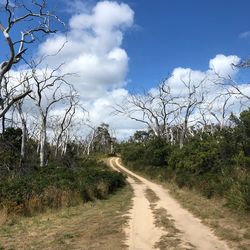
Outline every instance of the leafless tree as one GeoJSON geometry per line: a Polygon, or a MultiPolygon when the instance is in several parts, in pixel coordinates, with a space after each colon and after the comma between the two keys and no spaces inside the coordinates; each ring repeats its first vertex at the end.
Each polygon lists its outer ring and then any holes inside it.
{"type": "Polygon", "coordinates": [[[208,111],[211,116],[217,121],[219,128],[219,129],[223,129],[225,127],[228,120],[232,112],[230,108],[233,104],[229,101],[232,99],[232,95],[229,93],[223,93],[218,95],[214,98],[208,104],[208,111]]]}
{"type": "Polygon", "coordinates": [[[12,107],[14,103],[22,99],[30,93],[31,89],[22,89],[18,91],[20,84],[17,86],[11,86],[12,90],[8,91],[8,95],[6,95],[6,91],[9,80],[8,74],[13,67],[20,62],[29,45],[37,40],[37,37],[42,34],[48,34],[57,32],[52,27],[51,23],[52,19],[61,22],[58,17],[47,10],[47,5],[45,0],[36,0],[24,3],[22,0],[16,0],[14,1],[6,0],[3,9],[1,10],[0,25],[0,30],[6,43],[9,53],[6,60],[2,61],[0,64],[0,118],[4,117],[6,113],[12,107]],[[15,30],[15,35],[19,30],[20,34],[20,39],[15,39],[12,30],[15,30]]]}
{"type": "Polygon", "coordinates": [[[189,125],[195,122],[195,117],[192,122],[190,119],[199,110],[199,106],[205,101],[205,96],[203,90],[203,86],[206,78],[203,79],[196,82],[192,79],[192,74],[190,70],[186,80],[180,78],[181,88],[179,93],[174,94],[169,84],[168,79],[164,80],[157,88],[143,95],[131,95],[121,104],[116,105],[114,113],[125,115],[132,119],[146,124],[154,133],[157,136],[163,137],[169,142],[179,141],[180,147],[182,147],[187,134],[193,132],[189,129],[189,125]]]}
{"type": "Polygon", "coordinates": [[[178,107],[174,105],[175,96],[172,95],[169,87],[167,84],[167,80],[164,80],[158,87],[150,92],[142,94],[132,94],[127,97],[122,104],[117,104],[114,108],[114,114],[118,115],[119,114],[124,115],[136,121],[143,123],[154,132],[155,136],[165,137],[169,141],[171,131],[170,125],[175,118],[175,114],[178,108],[178,107]]]}
{"type": "Polygon", "coordinates": [[[55,137],[54,135],[55,145],[55,157],[57,157],[60,147],[63,147],[63,142],[64,140],[67,144],[67,141],[65,137],[67,137],[67,131],[72,123],[72,120],[77,111],[77,107],[79,104],[79,99],[75,92],[74,94],[73,91],[71,95],[68,99],[66,104],[65,102],[66,107],[63,113],[54,117],[52,126],[54,131],[55,137]]]}
{"type": "Polygon", "coordinates": [[[39,142],[40,146],[39,148],[40,160],[40,165],[41,167],[45,166],[48,157],[46,152],[47,134],[47,127],[48,117],[49,113],[54,106],[58,103],[63,103],[64,100],[72,98],[74,90],[70,84],[66,81],[66,77],[70,74],[60,74],[60,66],[57,68],[52,70],[47,67],[44,69],[38,69],[36,64],[32,70],[32,82],[28,83],[32,86],[33,92],[28,95],[34,102],[37,107],[39,112],[40,126],[40,137],[39,142]]]}
{"type": "MultiPolygon", "coordinates": [[[[250,95],[249,90],[248,92],[249,87],[249,83],[244,83],[240,84],[236,81],[234,80],[232,76],[229,75],[225,77],[218,74],[216,74],[217,76],[217,80],[215,81],[215,85],[216,84],[223,87],[226,91],[228,96],[232,96],[233,98],[238,99],[241,104],[242,107],[249,107],[250,95]]],[[[248,68],[247,63],[245,64],[243,63],[238,67],[242,68],[244,68],[242,67],[248,68]]]]}
{"type": "Polygon", "coordinates": [[[6,114],[11,108],[15,103],[21,100],[28,94],[25,93],[31,93],[31,91],[29,87],[26,83],[31,79],[31,77],[28,72],[21,72],[19,76],[17,77],[6,74],[3,78],[3,79],[1,87],[1,96],[5,97],[2,100],[0,96],[1,103],[0,108],[1,106],[0,114],[1,119],[2,117],[2,132],[6,131],[5,130],[5,122],[6,114]],[[23,91],[23,94],[19,94],[15,94],[18,93],[20,89],[23,91]],[[17,96],[17,98],[15,97],[12,96],[17,96]]]}
{"type": "Polygon", "coordinates": [[[206,79],[206,78],[196,81],[192,79],[192,72],[190,71],[188,75],[188,79],[187,80],[181,79],[180,80],[182,84],[182,89],[183,93],[176,99],[175,105],[179,106],[178,116],[180,132],[179,139],[179,144],[181,149],[183,146],[189,130],[189,125],[195,123],[197,118],[195,117],[195,113],[198,113],[199,107],[200,105],[204,103],[205,99],[203,88],[203,85],[206,79]],[[192,121],[190,120],[191,116],[193,116],[192,121]]]}
{"type": "Polygon", "coordinates": [[[21,121],[22,129],[22,136],[21,147],[20,162],[20,166],[21,168],[25,160],[26,156],[26,145],[28,133],[27,126],[27,117],[26,117],[24,112],[23,111],[23,99],[22,99],[15,103],[15,105],[17,110],[21,121]]]}

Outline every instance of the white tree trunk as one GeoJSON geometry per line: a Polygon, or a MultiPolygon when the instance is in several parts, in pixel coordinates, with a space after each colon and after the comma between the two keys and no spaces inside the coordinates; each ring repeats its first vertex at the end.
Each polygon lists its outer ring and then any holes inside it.
{"type": "Polygon", "coordinates": [[[27,130],[26,123],[23,119],[22,122],[22,134],[21,149],[20,167],[24,166],[23,165],[23,163],[26,157],[26,148],[27,134],[27,130]]]}
{"type": "Polygon", "coordinates": [[[43,118],[42,121],[41,127],[40,144],[40,167],[44,167],[45,166],[46,158],[46,141],[47,137],[46,139],[47,134],[46,127],[46,118],[43,118]]]}

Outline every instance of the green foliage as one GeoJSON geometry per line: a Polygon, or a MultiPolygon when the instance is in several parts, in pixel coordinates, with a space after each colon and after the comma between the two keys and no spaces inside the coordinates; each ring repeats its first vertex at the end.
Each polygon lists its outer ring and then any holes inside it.
{"type": "Polygon", "coordinates": [[[122,146],[122,148],[121,153],[125,162],[137,161],[139,163],[143,163],[141,164],[147,163],[148,165],[159,166],[166,164],[166,160],[167,158],[170,153],[170,147],[165,141],[165,140],[159,137],[155,137],[143,144],[139,143],[127,143],[122,146]]]}
{"type": "Polygon", "coordinates": [[[2,134],[0,134],[0,171],[8,169],[12,170],[13,169],[19,164],[20,153],[21,145],[21,139],[22,133],[21,129],[9,128],[7,128],[5,132],[2,134]]]}
{"type": "Polygon", "coordinates": [[[93,142],[94,150],[97,152],[107,153],[110,152],[110,148],[112,139],[109,132],[109,125],[104,123],[103,123],[97,128],[96,135],[96,136],[93,142]]]}
{"type": "Polygon", "coordinates": [[[136,144],[130,143],[125,143],[127,144],[123,144],[121,149],[121,153],[125,162],[138,161],[142,160],[143,158],[144,151],[145,149],[144,145],[135,143],[136,144]]]}
{"type": "MultiPolygon", "coordinates": [[[[11,205],[11,206],[14,211],[14,207],[23,207],[31,199],[35,196],[39,198],[42,207],[45,206],[54,207],[54,204],[48,201],[46,194],[50,190],[55,190],[68,191],[71,193],[80,193],[83,201],[93,200],[97,198],[101,199],[106,198],[108,194],[125,185],[125,177],[121,174],[110,170],[104,165],[93,160],[87,160],[77,167],[78,168],[71,169],[64,167],[59,167],[51,165],[45,168],[39,168],[41,169],[31,171],[23,175],[10,175],[3,178],[0,183],[0,205],[5,206],[11,205]]],[[[56,194],[48,196],[53,200],[56,194]]],[[[23,212],[21,208],[21,213],[23,212]]]]}
{"type": "Polygon", "coordinates": [[[165,140],[159,137],[155,137],[146,143],[144,157],[144,161],[149,163],[149,165],[157,166],[161,166],[166,164],[167,159],[170,154],[170,147],[166,142],[165,140]]]}

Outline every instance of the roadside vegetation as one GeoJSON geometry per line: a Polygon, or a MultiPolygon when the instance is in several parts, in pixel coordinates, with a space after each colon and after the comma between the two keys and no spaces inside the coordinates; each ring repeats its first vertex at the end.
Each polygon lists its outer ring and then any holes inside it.
{"type": "Polygon", "coordinates": [[[110,194],[125,185],[125,179],[120,173],[115,173],[108,169],[94,157],[92,153],[112,153],[112,138],[108,130],[109,126],[104,123],[96,127],[89,121],[87,112],[80,102],[80,97],[69,79],[74,73],[62,71],[63,62],[58,62],[58,65],[47,65],[46,58],[55,56],[62,50],[65,44],[58,48],[50,55],[44,55],[34,52],[33,48],[37,47],[51,35],[56,33],[57,29],[64,33],[66,27],[63,21],[50,8],[47,1],[7,1],[0,3],[0,28],[2,49],[0,60],[0,157],[0,220],[2,224],[13,215],[32,215],[43,211],[49,208],[56,208],[73,205],[97,199],[105,199],[110,194]]]}
{"type": "MultiPolygon", "coordinates": [[[[250,96],[245,92],[244,84],[238,84],[229,76],[221,76],[216,72],[210,71],[199,80],[188,70],[185,77],[179,79],[180,93],[176,93],[170,83],[172,75],[147,93],[129,94],[115,106],[112,114],[130,118],[145,125],[148,129],[144,131],[137,131],[129,141],[119,144],[107,123],[93,124],[90,120],[91,116],[82,104],[83,99],[79,96],[71,79],[76,73],[63,71],[64,62],[57,62],[58,65],[46,65],[46,58],[52,58],[62,51],[67,41],[51,54],[37,55],[32,54],[32,48],[38,47],[52,34],[56,33],[57,27],[63,35],[65,24],[48,9],[47,1],[25,1],[17,0],[4,2],[0,7],[1,18],[0,27],[1,39],[4,44],[0,60],[0,226],[0,247],[23,249],[30,247],[45,249],[52,245],[58,249],[67,249],[72,246],[78,247],[80,243],[84,243],[87,249],[112,249],[122,249],[121,234],[121,225],[125,220],[121,215],[128,208],[132,192],[126,185],[126,177],[121,173],[114,172],[99,160],[104,156],[112,156],[120,152],[125,163],[133,169],[162,182],[173,184],[182,190],[191,190],[208,199],[219,199],[227,208],[249,216],[250,208],[250,110],[235,113],[235,109],[243,111],[243,107],[249,107],[250,96]],[[60,214],[53,210],[66,207],[69,214],[60,213],[63,219],[66,215],[66,220],[59,221],[60,214]],[[34,227],[34,232],[31,238],[27,233],[29,226],[34,227]],[[42,236],[36,239],[41,227],[46,231],[42,236]],[[82,231],[74,232],[74,224],[79,222],[78,226],[82,231]],[[53,230],[53,225],[57,225],[62,231],[53,230]],[[24,216],[33,216],[29,222],[24,216]],[[68,225],[73,231],[64,231],[68,225]],[[110,202],[106,201],[107,197],[111,197],[110,202]],[[86,232],[91,228],[90,234],[86,232]]],[[[230,66],[238,68],[249,68],[249,61],[230,66]]],[[[243,232],[244,237],[249,239],[249,234],[243,232]]]]}
{"type": "Polygon", "coordinates": [[[195,135],[187,140],[182,148],[168,143],[164,139],[154,136],[148,132],[137,132],[130,141],[121,145],[121,152],[124,162],[129,165],[132,169],[141,171],[153,178],[163,181],[172,182],[178,185],[180,188],[185,187],[197,191],[205,197],[209,199],[213,197],[218,197],[222,198],[226,206],[236,210],[250,212],[250,111],[246,110],[241,113],[239,118],[232,116],[231,119],[235,126],[227,127],[212,134],[204,133],[201,131],[197,130],[195,135]]]}
{"type": "Polygon", "coordinates": [[[24,249],[58,249],[62,250],[71,249],[81,249],[88,250],[101,249],[105,250],[116,249],[127,249],[125,245],[125,234],[123,228],[127,221],[126,215],[131,205],[132,191],[130,187],[126,187],[109,196],[109,199],[99,200],[57,210],[50,210],[30,218],[24,217],[14,218],[4,225],[0,227],[0,249],[11,249],[15,250],[24,249]]]}
{"type": "MultiPolygon", "coordinates": [[[[21,132],[19,129],[7,128],[4,134],[1,135],[0,144],[0,156],[2,168],[0,168],[1,173],[0,178],[0,223],[4,223],[16,215],[23,215],[28,216],[43,212],[47,209],[54,208],[67,207],[98,199],[105,199],[112,193],[125,185],[125,177],[121,174],[113,171],[106,167],[104,163],[97,161],[95,157],[82,157],[77,154],[77,147],[73,143],[67,145],[68,149],[65,155],[56,158],[50,155],[49,162],[46,167],[41,168],[37,160],[35,148],[37,147],[36,142],[31,140],[27,143],[30,157],[23,164],[21,168],[19,167],[21,140],[21,132]]],[[[48,150],[53,151],[53,147],[48,144],[48,150]]],[[[99,151],[101,154],[101,145],[99,151]]]]}

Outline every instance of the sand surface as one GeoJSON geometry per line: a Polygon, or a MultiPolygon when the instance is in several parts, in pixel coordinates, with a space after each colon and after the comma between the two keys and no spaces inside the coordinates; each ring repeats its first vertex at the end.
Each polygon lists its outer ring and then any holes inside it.
{"type": "Polygon", "coordinates": [[[110,158],[110,166],[118,171],[122,171],[129,175],[128,180],[134,191],[133,204],[129,214],[129,224],[126,229],[127,239],[127,244],[131,250],[140,250],[138,249],[147,250],[156,249],[155,245],[166,232],[155,224],[155,218],[150,203],[146,197],[145,189],[151,189],[157,196],[159,198],[156,204],[157,208],[162,208],[166,210],[168,215],[170,215],[175,227],[181,232],[178,237],[181,242],[178,246],[170,248],[173,249],[183,249],[220,250],[224,250],[229,249],[226,243],[216,237],[210,228],[206,226],[197,218],[179,204],[175,199],[170,196],[168,191],[160,185],[152,182],[134,173],[126,168],[120,163],[120,159],[118,157],[110,158]]]}

